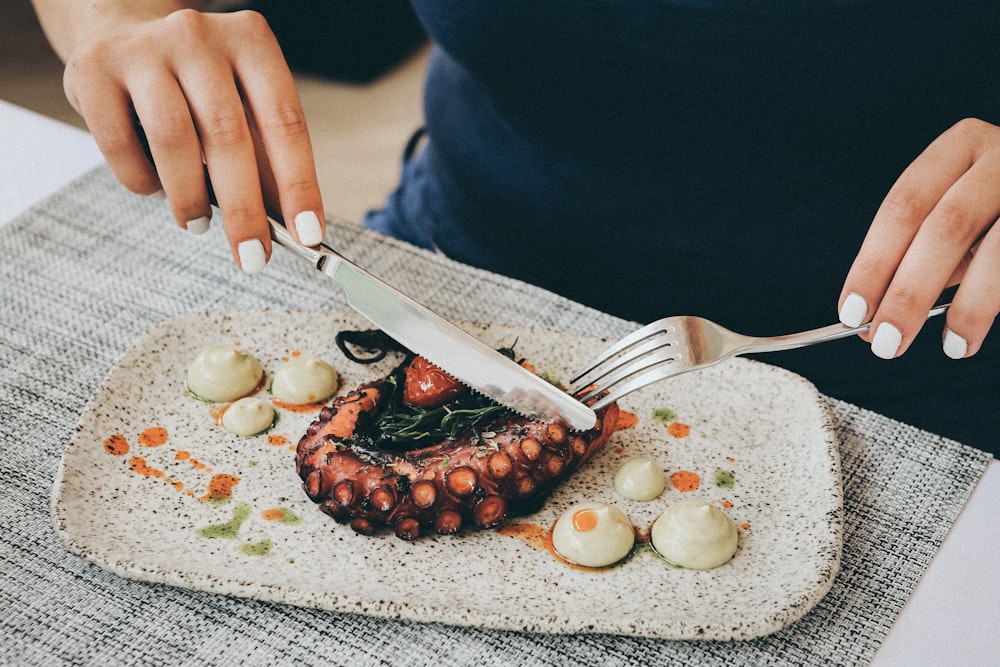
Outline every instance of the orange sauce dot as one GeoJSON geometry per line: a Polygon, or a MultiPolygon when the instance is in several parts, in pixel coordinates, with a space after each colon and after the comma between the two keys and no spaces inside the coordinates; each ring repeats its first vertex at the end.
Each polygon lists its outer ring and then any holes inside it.
{"type": "Polygon", "coordinates": [[[679,471],[672,474],[670,478],[670,482],[674,488],[681,492],[691,492],[697,490],[700,485],[700,478],[696,473],[688,471],[679,471]]]}
{"type": "Polygon", "coordinates": [[[598,513],[594,510],[589,508],[585,508],[579,510],[572,515],[572,523],[575,530],[579,532],[587,532],[596,528],[598,523],[598,513]]]}
{"type": "Polygon", "coordinates": [[[221,405],[216,405],[211,407],[209,412],[212,418],[220,425],[222,424],[222,419],[224,414],[226,410],[229,406],[229,404],[225,404],[221,405]]]}
{"type": "Polygon", "coordinates": [[[163,445],[168,439],[167,428],[157,426],[148,428],[143,431],[139,434],[138,439],[139,443],[147,447],[157,447],[163,445]]]}
{"type": "Polygon", "coordinates": [[[223,474],[218,474],[213,476],[208,485],[208,492],[198,500],[224,500],[230,498],[232,494],[234,486],[240,482],[239,478],[233,475],[223,474]]]}
{"type": "Polygon", "coordinates": [[[266,509],[261,512],[261,516],[266,520],[273,521],[282,519],[284,516],[284,511],[280,509],[266,509]]]}
{"type": "Polygon", "coordinates": [[[267,440],[268,444],[272,446],[283,446],[289,444],[288,438],[282,435],[268,435],[267,440]]]}
{"type": "Polygon", "coordinates": [[[728,509],[732,509],[734,505],[733,504],[733,503],[727,500],[721,502],[722,507],[728,509]]]}
{"type": "Polygon", "coordinates": [[[120,434],[115,434],[106,439],[103,446],[106,452],[113,455],[123,455],[128,453],[129,447],[126,438],[120,434]]]}
{"type": "Polygon", "coordinates": [[[685,423],[674,421],[668,427],[668,433],[675,438],[682,438],[687,437],[690,433],[690,427],[685,423]]]}
{"type": "Polygon", "coordinates": [[[750,529],[751,525],[748,523],[744,523],[740,524],[740,526],[741,529],[746,530],[750,529]]]}
{"type": "Polygon", "coordinates": [[[518,538],[526,545],[533,548],[542,549],[547,549],[548,530],[540,525],[531,523],[517,523],[514,522],[501,525],[497,530],[500,534],[518,538]]]}
{"type": "Polygon", "coordinates": [[[132,470],[139,475],[155,477],[165,477],[165,473],[162,471],[148,466],[144,458],[138,456],[134,456],[129,460],[129,464],[132,470]]]}
{"type": "Polygon", "coordinates": [[[291,412],[305,413],[308,412],[316,412],[320,410],[324,407],[325,403],[321,402],[299,404],[289,403],[276,399],[272,398],[272,402],[275,407],[291,412]]]}
{"type": "Polygon", "coordinates": [[[175,455],[175,460],[181,461],[186,460],[191,457],[189,452],[183,450],[179,450],[175,455]]]}
{"type": "Polygon", "coordinates": [[[616,430],[628,429],[635,427],[638,423],[638,416],[635,414],[624,410],[620,410],[616,423],[616,430]]]}

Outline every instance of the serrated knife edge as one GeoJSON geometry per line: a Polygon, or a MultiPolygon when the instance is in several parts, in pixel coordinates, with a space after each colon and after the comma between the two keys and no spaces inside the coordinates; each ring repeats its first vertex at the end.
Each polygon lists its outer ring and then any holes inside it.
{"type": "Polygon", "coordinates": [[[593,410],[484,343],[466,331],[344,257],[323,243],[317,247],[307,247],[296,242],[283,224],[269,217],[272,240],[339,283],[345,291],[349,304],[381,330],[412,351],[423,356],[468,386],[526,417],[546,422],[564,421],[574,430],[589,430],[595,426],[597,419],[593,410]]]}

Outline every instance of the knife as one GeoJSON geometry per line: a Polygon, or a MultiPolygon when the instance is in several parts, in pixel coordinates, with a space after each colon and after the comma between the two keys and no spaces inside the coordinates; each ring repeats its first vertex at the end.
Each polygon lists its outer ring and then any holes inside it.
{"type": "MultiPolygon", "coordinates": [[[[299,244],[281,222],[268,215],[271,239],[342,285],[352,307],[385,333],[410,350],[423,356],[464,384],[527,418],[548,423],[563,421],[572,429],[581,431],[593,428],[597,421],[595,411],[390,285],[355,264],[324,244],[314,248],[299,244]]],[[[155,163],[144,129],[138,123],[135,128],[142,148],[155,170],[155,163]]],[[[206,165],[205,180],[211,205],[219,207],[206,165]]]]}
{"type": "Polygon", "coordinates": [[[351,306],[385,333],[410,350],[421,355],[466,385],[529,419],[547,422],[564,421],[574,430],[588,430],[596,425],[596,415],[592,409],[398,290],[355,264],[324,244],[313,248],[299,244],[283,224],[268,216],[273,241],[342,285],[351,306]]]}

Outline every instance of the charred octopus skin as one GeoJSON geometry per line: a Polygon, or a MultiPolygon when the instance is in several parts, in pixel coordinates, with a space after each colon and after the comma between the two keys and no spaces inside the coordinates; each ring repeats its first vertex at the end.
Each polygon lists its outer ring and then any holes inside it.
{"type": "MultiPolygon", "coordinates": [[[[383,527],[391,527],[398,537],[409,541],[429,532],[452,535],[465,525],[488,530],[502,524],[507,518],[535,512],[551,492],[607,442],[614,430],[618,415],[617,404],[599,411],[597,425],[587,432],[575,432],[562,425],[533,422],[497,406],[487,417],[449,437],[420,442],[415,449],[401,449],[381,432],[394,402],[406,401],[423,416],[441,401],[460,400],[467,391],[419,356],[383,379],[363,385],[324,408],[298,443],[296,461],[306,494],[326,513],[341,523],[348,523],[356,532],[370,536],[383,527]]],[[[468,409],[459,404],[441,413],[451,415],[468,409]]]]}

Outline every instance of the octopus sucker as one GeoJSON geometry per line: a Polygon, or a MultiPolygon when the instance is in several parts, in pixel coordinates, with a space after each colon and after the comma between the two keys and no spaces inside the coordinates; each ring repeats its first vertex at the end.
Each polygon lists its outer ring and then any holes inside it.
{"type": "Polygon", "coordinates": [[[468,496],[476,490],[478,482],[478,476],[474,470],[467,466],[462,466],[449,470],[445,475],[445,484],[449,492],[454,495],[460,497],[468,496]]]}
{"type": "Polygon", "coordinates": [[[401,517],[396,523],[394,527],[395,533],[399,538],[406,540],[413,540],[420,536],[420,525],[419,520],[414,517],[401,517]]]}
{"type": "Polygon", "coordinates": [[[459,512],[452,510],[445,510],[436,515],[433,520],[433,528],[440,534],[445,535],[449,535],[457,533],[462,523],[462,519],[459,512]]]}
{"type": "Polygon", "coordinates": [[[614,431],[619,411],[615,403],[597,412],[598,422],[591,431],[571,432],[565,425],[534,422],[494,404],[487,405],[463,388],[427,362],[421,357],[410,358],[386,377],[364,384],[323,408],[297,445],[296,465],[306,495],[337,522],[349,524],[357,533],[370,536],[382,529],[392,529],[400,539],[412,540],[429,533],[453,534],[464,528],[493,529],[513,517],[535,512],[553,491],[607,442],[614,431]],[[390,426],[404,433],[414,429],[399,426],[396,411],[416,416],[413,422],[426,429],[425,422],[439,412],[449,425],[455,414],[476,414],[482,417],[444,435],[434,430],[409,445],[400,445],[390,434],[390,426]]]}
{"type": "Polygon", "coordinates": [[[411,486],[410,492],[411,500],[416,507],[420,509],[427,509],[433,506],[437,498],[437,490],[434,484],[431,480],[421,480],[411,486]]]}

